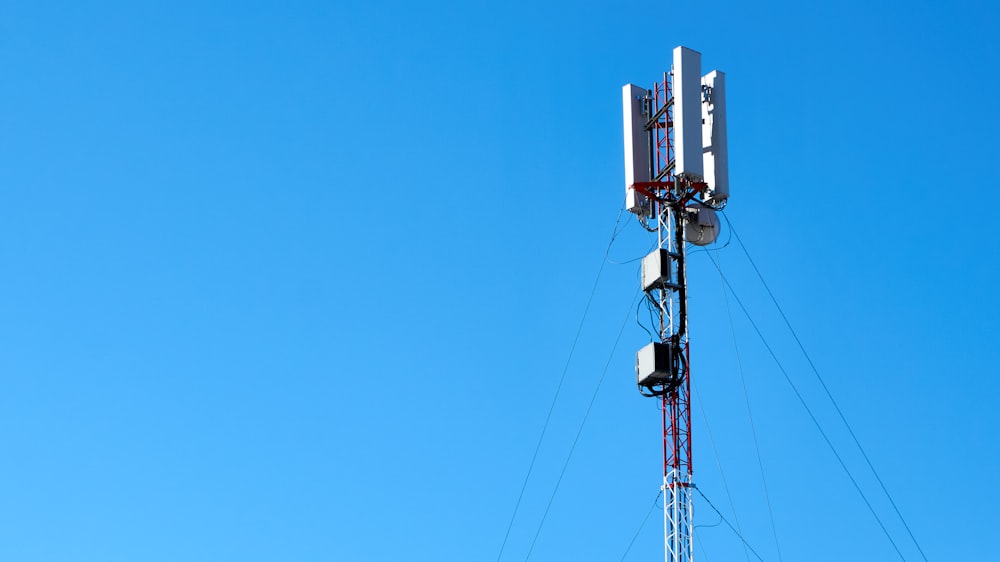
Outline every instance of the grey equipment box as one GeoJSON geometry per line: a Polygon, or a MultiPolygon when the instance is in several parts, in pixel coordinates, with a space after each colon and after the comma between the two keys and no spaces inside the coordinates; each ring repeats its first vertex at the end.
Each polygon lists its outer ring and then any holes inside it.
{"type": "Polygon", "coordinates": [[[677,382],[678,373],[675,372],[670,345],[657,342],[652,342],[638,351],[636,355],[636,369],[637,385],[644,387],[651,387],[655,385],[674,386],[677,382]]]}
{"type": "Polygon", "coordinates": [[[641,271],[642,289],[647,292],[653,289],[668,287],[675,287],[672,278],[672,262],[670,254],[664,249],[660,248],[652,252],[642,259],[641,266],[641,271]]]}

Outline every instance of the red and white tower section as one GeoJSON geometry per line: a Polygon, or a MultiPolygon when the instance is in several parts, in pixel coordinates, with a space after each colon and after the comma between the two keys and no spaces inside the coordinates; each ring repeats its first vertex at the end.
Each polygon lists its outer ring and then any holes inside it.
{"type": "Polygon", "coordinates": [[[636,381],[641,394],[662,401],[664,524],[665,561],[670,562],[693,562],[693,485],[690,346],[687,322],[686,244],[707,245],[717,240],[720,225],[716,212],[724,207],[729,197],[724,74],[716,70],[701,76],[701,53],[679,46],[673,52],[673,68],[650,90],[629,83],[623,87],[626,206],[648,230],[657,233],[658,247],[641,261],[641,287],[658,315],[658,337],[636,353],[636,381]]]}

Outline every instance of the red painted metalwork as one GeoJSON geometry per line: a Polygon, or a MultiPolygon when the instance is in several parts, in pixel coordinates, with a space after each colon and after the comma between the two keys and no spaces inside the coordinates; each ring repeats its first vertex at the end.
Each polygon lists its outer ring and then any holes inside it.
{"type": "Polygon", "coordinates": [[[693,198],[696,194],[704,190],[708,187],[707,183],[703,182],[695,182],[691,183],[688,183],[688,185],[691,189],[684,195],[678,200],[678,205],[683,205],[693,198]]]}
{"type": "Polygon", "coordinates": [[[660,340],[680,353],[676,386],[667,385],[647,390],[660,397],[663,441],[663,483],[664,489],[665,546],[669,562],[691,562],[693,555],[693,529],[691,488],[693,484],[690,354],[686,317],[687,297],[684,240],[685,206],[707,188],[706,182],[674,177],[673,108],[671,76],[665,72],[663,82],[654,85],[647,128],[650,132],[655,166],[652,181],[635,183],[630,187],[653,201],[652,217],[656,217],[659,246],[676,253],[674,259],[679,286],[661,288],[657,296],[660,307],[660,340]]]}
{"type": "MultiPolygon", "coordinates": [[[[692,456],[690,394],[690,374],[686,359],[683,371],[683,381],[677,388],[662,397],[664,448],[664,477],[672,471],[679,475],[688,475],[693,473],[692,456]]],[[[684,350],[685,357],[689,359],[689,348],[685,343],[684,350]]]]}
{"type": "Polygon", "coordinates": [[[668,191],[672,190],[674,186],[674,182],[636,182],[628,187],[653,200],[660,201],[661,197],[655,193],[660,189],[664,189],[668,191]]]}
{"type": "Polygon", "coordinates": [[[673,125],[672,112],[672,103],[670,77],[668,73],[664,73],[663,81],[655,84],[653,89],[654,115],[657,116],[652,126],[654,132],[655,158],[655,169],[657,173],[655,180],[661,180],[673,166],[674,150],[670,133],[673,125]]]}
{"type": "Polygon", "coordinates": [[[662,400],[661,409],[662,417],[663,439],[664,477],[669,472],[669,459],[671,458],[672,450],[672,446],[670,446],[667,417],[669,412],[674,411],[670,404],[668,404],[668,396],[664,394],[661,398],[662,400]]]}
{"type": "MultiPolygon", "coordinates": [[[[657,217],[662,204],[670,204],[677,209],[682,209],[684,204],[708,186],[704,182],[664,181],[673,169],[674,149],[671,132],[673,124],[672,113],[671,78],[669,73],[664,73],[663,81],[655,84],[653,90],[653,116],[651,128],[654,139],[655,165],[656,175],[653,182],[639,182],[630,187],[657,202],[657,217]]],[[[673,471],[676,476],[688,476],[692,475],[690,391],[689,347],[686,337],[682,343],[684,358],[681,384],[661,397],[664,464],[663,468],[665,477],[673,471]]],[[[688,486],[688,482],[676,481],[666,483],[671,486],[688,486]]]]}

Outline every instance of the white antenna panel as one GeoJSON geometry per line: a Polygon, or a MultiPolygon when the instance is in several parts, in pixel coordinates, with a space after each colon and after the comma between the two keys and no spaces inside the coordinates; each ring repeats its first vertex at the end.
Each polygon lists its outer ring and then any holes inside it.
{"type": "Polygon", "coordinates": [[[702,102],[701,53],[681,46],[673,50],[673,89],[674,109],[673,113],[675,144],[675,175],[685,177],[694,181],[704,180],[702,128],[702,102]]]}
{"type": "Polygon", "coordinates": [[[649,96],[649,91],[633,84],[628,84],[623,87],[623,109],[626,206],[627,210],[641,216],[648,216],[650,212],[650,202],[646,196],[630,188],[635,182],[651,182],[650,136],[645,126],[649,117],[644,110],[644,99],[649,96]]]}
{"type": "Polygon", "coordinates": [[[725,88],[725,73],[716,70],[711,72],[702,78],[702,84],[706,90],[706,96],[702,108],[704,153],[703,157],[704,171],[704,179],[708,186],[708,192],[706,196],[716,203],[720,203],[728,199],[729,193],[728,161],[726,123],[725,88]]]}

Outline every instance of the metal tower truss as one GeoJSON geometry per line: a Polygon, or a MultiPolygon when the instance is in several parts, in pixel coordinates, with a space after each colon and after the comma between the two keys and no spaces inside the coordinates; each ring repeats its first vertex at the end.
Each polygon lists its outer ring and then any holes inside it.
{"type": "MultiPolygon", "coordinates": [[[[687,332],[686,257],[684,234],[684,203],[696,193],[679,178],[675,178],[674,185],[657,186],[653,206],[657,229],[658,247],[667,251],[673,270],[670,275],[677,283],[653,290],[660,313],[660,342],[668,345],[672,355],[671,368],[677,370],[677,384],[671,388],[662,388],[662,402],[664,521],[665,559],[670,562],[691,562],[693,558],[693,500],[691,487],[693,480],[691,439],[689,345],[687,332]]],[[[671,76],[665,72],[663,82],[655,85],[653,95],[651,137],[655,143],[654,176],[658,182],[669,176],[674,168],[671,76]]]]}
{"type": "Polygon", "coordinates": [[[674,156],[670,131],[673,125],[671,112],[673,100],[670,94],[670,77],[668,73],[664,73],[663,81],[654,85],[651,102],[652,115],[646,126],[652,131],[651,138],[654,144],[653,151],[655,158],[653,165],[655,170],[654,181],[662,181],[673,169],[674,156]]]}
{"type": "Polygon", "coordinates": [[[664,281],[643,286],[646,296],[657,308],[659,315],[659,341],[666,356],[666,375],[651,380],[654,384],[639,387],[644,395],[658,397],[661,401],[663,445],[664,537],[666,562],[693,562],[693,479],[691,425],[691,402],[687,318],[685,226],[690,217],[686,206],[706,187],[706,183],[671,174],[675,168],[673,136],[673,112],[674,100],[671,94],[671,74],[664,74],[663,82],[657,83],[649,93],[645,106],[649,119],[646,124],[650,142],[652,182],[636,182],[632,187],[651,201],[648,216],[639,216],[648,230],[657,232],[658,248],[653,254],[661,255],[658,274],[664,281]]]}
{"type": "Polygon", "coordinates": [[[663,453],[664,532],[666,562],[693,562],[693,476],[692,458],[690,352],[687,318],[686,244],[705,246],[716,241],[720,225],[715,211],[725,207],[729,194],[725,117],[725,76],[720,70],[701,76],[701,54],[685,47],[674,48],[672,69],[650,91],[634,84],[623,85],[623,102],[626,208],[637,216],[647,230],[657,233],[657,248],[642,260],[641,288],[658,313],[658,337],[636,353],[636,381],[641,394],[661,400],[663,453]]]}

